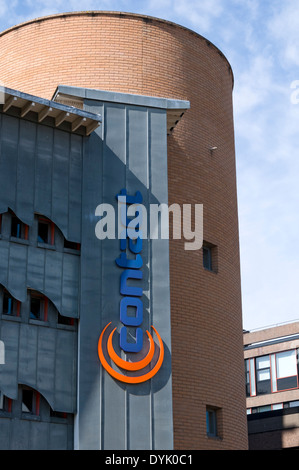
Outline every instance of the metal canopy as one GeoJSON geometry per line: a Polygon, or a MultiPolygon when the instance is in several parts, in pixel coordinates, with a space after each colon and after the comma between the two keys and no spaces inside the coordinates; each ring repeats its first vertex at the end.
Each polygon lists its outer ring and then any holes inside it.
{"type": "Polygon", "coordinates": [[[167,135],[170,135],[184,114],[190,107],[190,102],[184,100],[153,97],[149,96],[107,91],[69,86],[59,85],[56,90],[52,98],[56,102],[66,105],[70,104],[82,109],[83,109],[85,99],[92,99],[109,102],[128,104],[153,108],[165,109],[167,114],[167,135]]]}
{"type": "Polygon", "coordinates": [[[4,113],[13,113],[19,117],[31,119],[36,122],[51,125],[64,130],[89,136],[101,123],[101,116],[96,114],[90,113],[74,107],[48,100],[7,88],[4,88],[1,94],[2,99],[0,109],[4,113]]]}

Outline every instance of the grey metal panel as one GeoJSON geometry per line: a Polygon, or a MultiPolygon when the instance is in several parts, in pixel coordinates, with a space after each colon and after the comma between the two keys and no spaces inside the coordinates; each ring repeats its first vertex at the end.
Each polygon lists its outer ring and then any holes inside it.
{"type": "Polygon", "coordinates": [[[10,429],[11,423],[10,419],[4,418],[2,418],[1,421],[0,443],[0,450],[9,450],[10,448],[10,440],[11,438],[10,433],[10,429]]]}
{"type": "MultiPolygon", "coordinates": [[[[172,400],[168,400],[172,393],[171,375],[171,363],[170,359],[171,347],[170,299],[169,295],[165,296],[165,292],[170,292],[169,269],[169,241],[166,239],[154,239],[151,243],[151,274],[152,296],[151,302],[152,316],[153,323],[163,338],[165,345],[165,359],[160,372],[157,376],[153,386],[153,407],[152,416],[154,432],[153,433],[153,448],[159,450],[172,448],[173,444],[173,436],[170,430],[172,427],[172,400]]],[[[151,189],[150,196],[150,203],[168,203],[167,162],[167,158],[161,158],[161,154],[167,155],[166,126],[165,118],[163,112],[158,110],[152,110],[150,114],[151,131],[150,138],[150,185],[151,189]]]]}
{"type": "MultiPolygon", "coordinates": [[[[29,328],[37,330],[38,338],[38,342],[36,348],[32,350],[33,355],[35,351],[37,364],[35,369],[36,373],[35,388],[45,397],[52,408],[56,410],[55,391],[57,384],[59,378],[57,376],[55,360],[57,351],[57,336],[59,333],[54,329],[50,328],[46,328],[29,325],[29,328]]],[[[67,367],[63,361],[66,371],[67,367]]],[[[64,400],[65,404],[68,400],[64,400]]],[[[66,382],[67,384],[67,378],[65,378],[66,382]]],[[[67,344],[66,349],[67,351],[67,344]]]]}
{"type": "Polygon", "coordinates": [[[21,384],[25,384],[34,388],[37,389],[37,362],[39,357],[38,348],[38,327],[28,324],[21,324],[20,327],[19,341],[18,354],[18,362],[19,366],[18,373],[14,379],[21,384]]]}
{"type": "Polygon", "coordinates": [[[72,134],[71,136],[69,160],[69,191],[68,198],[69,202],[68,219],[69,234],[74,242],[81,242],[81,217],[80,217],[82,198],[82,185],[83,163],[83,157],[82,140],[80,136],[72,134]]]}
{"type": "Polygon", "coordinates": [[[39,291],[47,296],[51,300],[62,315],[69,317],[78,318],[79,314],[78,297],[80,273],[80,257],[76,254],[57,252],[54,250],[30,246],[24,244],[10,243],[4,240],[0,240],[0,284],[7,288],[14,297],[23,303],[26,299],[28,287],[39,291]]]}
{"type": "Polygon", "coordinates": [[[0,273],[0,284],[5,285],[9,284],[8,283],[8,270],[9,250],[9,243],[5,241],[0,239],[0,268],[1,266],[0,273]]]}
{"type": "Polygon", "coordinates": [[[30,449],[30,434],[31,422],[26,420],[12,420],[11,424],[10,437],[10,449],[17,450],[26,450],[30,449]]]}
{"type": "MultiPolygon", "coordinates": [[[[112,204],[117,208],[116,196],[125,185],[126,179],[126,110],[124,106],[106,103],[104,107],[105,132],[103,150],[103,169],[102,180],[103,202],[112,204]]],[[[126,434],[126,397],[119,385],[108,375],[104,373],[103,382],[103,449],[127,449],[126,434]],[[117,421],[119,426],[114,426],[117,421]]],[[[115,261],[120,252],[119,241],[117,240],[106,240],[101,243],[98,239],[99,247],[102,251],[102,328],[111,321],[111,312],[116,312],[116,320],[119,316],[119,285],[120,273],[115,261]]]]}
{"type": "Polygon", "coordinates": [[[79,302],[80,280],[80,257],[77,255],[69,254],[62,257],[62,269],[61,273],[62,279],[61,294],[60,299],[61,297],[60,311],[65,313],[63,314],[70,317],[79,318],[79,302]]]}
{"type": "Polygon", "coordinates": [[[49,435],[48,439],[49,439],[48,449],[51,450],[65,450],[69,448],[68,443],[68,439],[66,426],[59,424],[53,423],[49,425],[49,432],[48,430],[49,435]]]}
{"type": "Polygon", "coordinates": [[[90,138],[86,146],[83,162],[83,180],[82,203],[83,210],[82,227],[81,272],[80,318],[79,331],[79,363],[78,367],[80,391],[78,395],[78,414],[75,425],[76,447],[83,449],[99,449],[101,445],[102,422],[101,407],[94,404],[101,403],[102,395],[101,384],[102,376],[98,366],[97,347],[98,333],[101,327],[101,295],[102,291],[101,278],[101,251],[99,243],[95,236],[95,227],[97,220],[95,213],[95,209],[102,201],[101,177],[102,173],[102,161],[101,157],[103,141],[97,134],[102,129],[98,129],[90,138]]]}
{"type": "Polygon", "coordinates": [[[34,212],[34,191],[35,169],[35,152],[36,132],[37,130],[36,125],[28,121],[20,120],[20,131],[19,138],[18,159],[16,194],[16,201],[14,206],[16,213],[21,213],[23,222],[29,224],[32,222],[32,215],[34,212]]]}
{"type": "Polygon", "coordinates": [[[119,284],[121,269],[116,266],[115,260],[120,254],[120,240],[96,240],[94,231],[97,220],[93,215],[98,204],[105,203],[116,205],[115,195],[124,187],[131,195],[140,189],[147,207],[149,203],[167,202],[166,111],[141,108],[108,102],[85,100],[86,110],[101,113],[104,118],[103,126],[104,134],[98,131],[91,137],[88,148],[89,160],[84,162],[83,212],[85,216],[82,226],[82,266],[79,372],[78,384],[79,410],[76,427],[77,447],[81,449],[135,449],[172,448],[172,408],[170,350],[170,322],[168,246],[167,242],[158,240],[154,249],[150,240],[145,239],[142,254],[144,260],[143,281],[145,310],[143,327],[147,329],[151,323],[156,324],[165,344],[166,356],[161,370],[153,380],[137,386],[120,384],[104,371],[95,357],[98,338],[104,326],[110,321],[120,328],[119,305],[120,299],[119,284]],[[153,283],[158,270],[160,274],[153,283]],[[153,188],[158,196],[152,195],[153,188]],[[163,286],[158,287],[162,278],[163,286]]]}
{"type": "Polygon", "coordinates": [[[36,151],[35,176],[35,194],[34,209],[41,214],[49,217],[51,216],[52,202],[52,183],[51,179],[52,171],[52,159],[54,135],[54,129],[46,126],[38,126],[37,130],[36,151]]]}
{"type": "Polygon", "coordinates": [[[52,219],[60,229],[66,238],[79,243],[81,238],[81,204],[82,172],[82,148],[84,137],[76,135],[71,135],[67,132],[47,126],[24,121],[16,117],[1,114],[0,180],[0,213],[4,212],[10,207],[22,221],[31,226],[33,222],[34,211],[52,219]]]}
{"type": "Polygon", "coordinates": [[[13,296],[17,298],[24,296],[26,287],[27,260],[27,246],[22,245],[14,243],[10,243],[9,250],[9,259],[8,266],[9,264],[8,275],[8,282],[6,286],[13,296]]]}
{"type": "MultiPolygon", "coordinates": [[[[52,207],[51,220],[57,223],[63,234],[68,234],[69,192],[69,164],[70,142],[70,135],[65,132],[56,133],[55,132],[54,139],[52,161],[52,207]]],[[[74,208],[75,212],[76,208],[74,208]]]]}
{"type": "Polygon", "coordinates": [[[48,441],[49,423],[41,422],[30,421],[30,431],[27,450],[47,450],[48,446],[48,441]]]}
{"type": "Polygon", "coordinates": [[[55,367],[55,404],[53,408],[58,411],[65,411],[74,412],[76,409],[76,368],[77,340],[77,336],[68,331],[60,330],[56,330],[56,344],[55,367]]]}
{"type": "Polygon", "coordinates": [[[3,394],[13,399],[16,399],[18,394],[17,385],[18,368],[19,332],[19,324],[11,322],[1,322],[1,339],[5,345],[5,364],[0,366],[0,380],[1,390],[3,394]]]}
{"type": "Polygon", "coordinates": [[[1,141],[0,160],[0,194],[1,208],[4,212],[8,207],[15,208],[17,168],[18,152],[19,126],[19,120],[9,116],[2,116],[1,123],[1,133],[2,137],[1,141]]]}

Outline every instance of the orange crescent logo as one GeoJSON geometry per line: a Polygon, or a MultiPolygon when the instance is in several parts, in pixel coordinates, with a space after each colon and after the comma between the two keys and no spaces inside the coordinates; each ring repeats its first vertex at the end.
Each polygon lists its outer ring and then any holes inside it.
{"type": "MultiPolygon", "coordinates": [[[[98,355],[104,369],[113,377],[119,381],[130,384],[137,384],[142,383],[152,378],[158,371],[161,367],[164,359],[164,346],[161,338],[156,329],[152,325],[152,327],[156,334],[159,342],[160,351],[158,359],[154,367],[148,372],[139,376],[128,376],[116,371],[110,366],[105,357],[103,351],[103,337],[106,330],[111,323],[111,322],[106,325],[101,334],[98,343],[98,355]]],[[[150,364],[153,358],[155,350],[155,343],[150,333],[146,330],[150,345],[149,350],[145,358],[137,362],[129,362],[122,359],[117,355],[113,347],[112,342],[113,335],[116,329],[115,327],[109,335],[107,342],[107,351],[112,361],[119,367],[127,371],[140,371],[150,364]]]]}

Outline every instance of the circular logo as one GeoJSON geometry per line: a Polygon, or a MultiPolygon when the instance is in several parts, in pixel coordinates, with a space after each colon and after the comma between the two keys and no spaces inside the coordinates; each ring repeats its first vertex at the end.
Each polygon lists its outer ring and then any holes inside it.
{"type": "Polygon", "coordinates": [[[134,372],[134,375],[129,375],[116,371],[108,362],[103,352],[104,340],[104,336],[107,329],[111,324],[111,322],[106,325],[101,334],[98,343],[98,355],[102,365],[107,372],[114,378],[119,381],[130,384],[137,384],[145,382],[155,376],[161,367],[164,359],[164,346],[161,338],[157,331],[153,326],[151,327],[154,331],[157,337],[159,345],[159,353],[156,362],[150,370],[145,372],[144,369],[149,366],[153,360],[157,347],[150,332],[146,331],[149,343],[148,351],[146,355],[142,360],[134,362],[124,360],[118,356],[114,349],[112,340],[116,327],[109,333],[108,338],[105,342],[105,350],[110,359],[118,368],[123,369],[127,373],[134,372]],[[137,371],[141,374],[136,375],[137,371]]]}

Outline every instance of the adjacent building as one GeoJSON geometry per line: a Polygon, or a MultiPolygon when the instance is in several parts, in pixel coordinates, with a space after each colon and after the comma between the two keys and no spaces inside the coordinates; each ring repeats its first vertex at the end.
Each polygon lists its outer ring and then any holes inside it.
{"type": "Polygon", "coordinates": [[[248,426],[249,450],[266,450],[299,449],[299,392],[298,369],[299,335],[299,323],[295,322],[270,328],[244,333],[244,349],[246,380],[246,399],[248,426]]]}
{"type": "Polygon", "coordinates": [[[237,199],[232,98],[233,74],[229,63],[220,50],[197,33],[167,21],[135,14],[97,11],[54,15],[26,22],[0,33],[0,77],[5,86],[5,95],[1,107],[0,199],[1,225],[0,254],[1,314],[0,337],[6,359],[0,366],[0,448],[153,449],[247,449],[247,424],[246,419],[237,199]],[[148,210],[154,205],[188,207],[193,218],[196,204],[203,207],[203,247],[190,249],[194,236],[194,225],[183,233],[181,228],[170,223],[169,237],[138,237],[138,241],[101,238],[102,221],[112,207],[116,212],[122,196],[128,209],[135,202],[148,210]]]}

